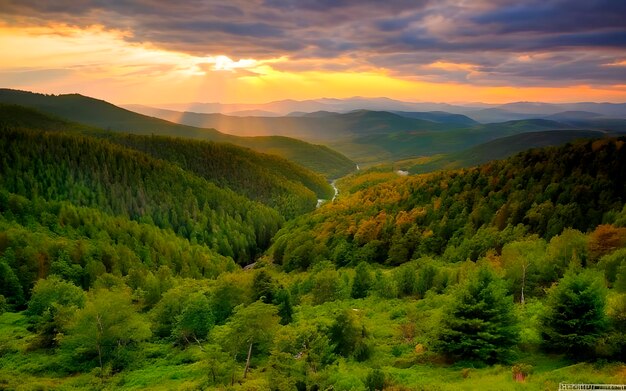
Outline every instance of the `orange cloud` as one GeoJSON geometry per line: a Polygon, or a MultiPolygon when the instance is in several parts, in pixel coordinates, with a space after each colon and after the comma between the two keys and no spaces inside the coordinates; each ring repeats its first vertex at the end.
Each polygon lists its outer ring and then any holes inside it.
{"type": "MultiPolygon", "coordinates": [[[[131,32],[120,30],[107,30],[97,26],[83,29],[62,25],[47,27],[18,28],[0,24],[0,52],[5,53],[0,59],[0,86],[49,93],[67,93],[76,92],[120,103],[143,103],[148,104],[205,101],[260,103],[280,99],[310,99],[324,97],[344,98],[353,96],[376,97],[382,96],[409,101],[433,101],[446,102],[479,101],[494,103],[525,100],[557,102],[588,100],[605,101],[626,101],[626,89],[622,86],[595,87],[584,85],[576,85],[561,87],[536,87],[482,86],[459,83],[443,83],[420,81],[419,76],[406,79],[385,69],[359,66],[354,69],[332,70],[289,68],[290,60],[287,56],[262,61],[252,58],[234,59],[220,53],[202,56],[161,49],[145,43],[128,42],[131,32]]],[[[476,72],[473,64],[438,61],[426,66],[443,70],[476,72]]],[[[320,60],[320,64],[333,65],[333,58],[320,60]]],[[[618,62],[610,66],[623,66],[623,62],[618,62]]]]}

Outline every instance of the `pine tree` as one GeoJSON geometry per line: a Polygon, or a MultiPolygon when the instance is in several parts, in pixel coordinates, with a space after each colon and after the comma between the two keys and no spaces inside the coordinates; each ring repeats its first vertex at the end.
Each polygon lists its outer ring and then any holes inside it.
{"type": "Polygon", "coordinates": [[[355,270],[355,276],[353,282],[351,293],[351,296],[356,299],[366,297],[368,294],[372,284],[372,278],[365,262],[360,262],[357,266],[355,270]]]}
{"type": "Polygon", "coordinates": [[[490,364],[507,360],[519,337],[519,330],[513,311],[513,300],[511,296],[507,296],[504,284],[489,268],[484,267],[479,269],[476,275],[458,288],[453,296],[453,300],[450,306],[446,311],[442,323],[437,346],[440,351],[456,359],[473,360],[490,364]]]}
{"type": "Polygon", "coordinates": [[[542,320],[544,345],[547,350],[566,353],[578,357],[584,357],[589,355],[598,340],[603,334],[607,327],[608,322],[605,314],[606,298],[606,293],[600,279],[588,271],[577,274],[571,272],[567,273],[555,287],[551,289],[548,299],[548,311],[542,320]]]}

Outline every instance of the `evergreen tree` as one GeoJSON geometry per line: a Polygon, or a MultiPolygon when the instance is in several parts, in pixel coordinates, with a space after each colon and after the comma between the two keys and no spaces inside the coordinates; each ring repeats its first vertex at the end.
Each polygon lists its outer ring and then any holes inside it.
{"type": "Polygon", "coordinates": [[[17,307],[19,307],[24,304],[24,297],[22,285],[11,267],[0,257],[0,293],[5,297],[7,302],[17,307]]]}
{"type": "Polygon", "coordinates": [[[458,288],[454,294],[450,306],[445,313],[438,339],[438,347],[440,351],[456,359],[474,360],[490,364],[507,360],[519,337],[518,325],[513,312],[513,300],[511,296],[507,296],[504,283],[488,267],[481,267],[477,273],[464,284],[458,288]]]}
{"type": "Polygon", "coordinates": [[[334,346],[334,352],[345,357],[353,357],[358,361],[366,360],[370,354],[370,348],[366,342],[367,332],[365,326],[361,324],[352,310],[346,309],[339,313],[330,329],[330,339],[334,346]]]}
{"type": "Polygon", "coordinates": [[[542,320],[543,328],[542,336],[544,340],[544,346],[547,350],[566,353],[578,357],[586,357],[607,328],[608,321],[605,314],[606,298],[606,293],[600,279],[590,272],[586,271],[578,274],[571,272],[567,273],[556,286],[551,289],[548,299],[548,311],[542,320]]]}
{"type": "Polygon", "coordinates": [[[275,289],[273,280],[271,276],[268,272],[264,270],[259,270],[254,276],[252,285],[253,301],[260,300],[267,304],[271,304],[274,299],[274,289],[275,289]]]}
{"type": "Polygon", "coordinates": [[[278,315],[281,317],[280,324],[285,325],[290,323],[293,319],[293,309],[292,300],[290,292],[286,289],[281,287],[277,292],[274,298],[274,303],[278,308],[278,315]]]}
{"type": "Polygon", "coordinates": [[[353,283],[351,292],[351,296],[356,299],[366,297],[369,293],[372,283],[372,278],[370,273],[368,269],[368,265],[364,262],[360,262],[357,266],[355,270],[355,275],[353,283]]]}

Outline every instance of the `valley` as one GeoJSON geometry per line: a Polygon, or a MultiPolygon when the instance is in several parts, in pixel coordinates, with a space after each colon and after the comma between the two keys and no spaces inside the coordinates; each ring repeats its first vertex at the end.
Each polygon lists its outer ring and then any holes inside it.
{"type": "Polygon", "coordinates": [[[344,114],[316,113],[272,118],[287,135],[291,125],[328,147],[301,141],[273,136],[269,117],[246,120],[266,123],[268,135],[226,135],[221,128],[190,127],[142,116],[87,97],[47,96],[4,90],[0,96],[0,385],[4,389],[328,389],[424,389],[451,390],[552,389],[562,382],[621,383],[624,379],[624,312],[626,304],[626,186],[626,141],[619,130],[588,123],[572,129],[567,119],[531,119],[483,124],[463,116],[441,113],[361,111],[344,114]],[[77,107],[93,107],[88,115],[77,107]]]}
{"type": "Polygon", "coordinates": [[[626,0],[388,0],[384,1],[332,0],[141,0],[0,0],[0,391],[550,391],[571,389],[626,390],[626,0]]]}

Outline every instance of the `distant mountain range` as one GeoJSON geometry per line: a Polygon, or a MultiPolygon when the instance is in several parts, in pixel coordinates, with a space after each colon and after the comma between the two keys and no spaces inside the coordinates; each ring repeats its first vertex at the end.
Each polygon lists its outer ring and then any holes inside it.
{"type": "MultiPolygon", "coordinates": [[[[445,155],[445,159],[414,171],[442,167],[459,160],[464,165],[477,161],[472,156],[478,154],[480,158],[501,158],[534,146],[554,145],[578,138],[598,137],[626,132],[626,117],[610,116],[606,113],[620,113],[624,106],[619,104],[585,103],[565,105],[534,103],[516,103],[490,108],[481,103],[462,108],[475,110],[464,114],[441,110],[443,105],[430,104],[429,111],[410,111],[411,106],[416,104],[384,99],[366,99],[274,102],[274,108],[282,107],[290,112],[281,116],[253,115],[243,116],[184,112],[140,106],[128,106],[124,109],[103,101],[75,94],[67,95],[46,95],[14,90],[0,89],[0,103],[23,105],[79,123],[112,131],[174,136],[230,143],[281,156],[323,174],[328,178],[337,178],[355,169],[355,162],[362,167],[420,157],[445,155]],[[379,103],[395,110],[373,110],[360,108],[344,112],[327,110],[307,111],[291,110],[318,108],[320,103],[334,109],[360,104],[372,106],[379,103]],[[476,118],[478,111],[484,115],[507,117],[534,117],[481,124],[476,118]],[[503,140],[466,155],[458,156],[454,155],[496,140],[503,140]],[[532,133],[524,137],[502,138],[532,133]]],[[[251,115],[262,108],[246,108],[251,115]]],[[[444,105],[449,109],[462,106],[444,105]]]]}
{"type": "MultiPolygon", "coordinates": [[[[626,103],[599,103],[591,102],[563,103],[559,104],[536,102],[518,102],[503,104],[469,103],[465,104],[455,104],[424,102],[407,102],[386,98],[372,98],[354,97],[346,99],[320,99],[299,101],[291,100],[283,100],[260,104],[230,104],[208,103],[168,104],[155,105],[156,107],[169,110],[202,113],[218,113],[239,116],[263,116],[267,117],[287,115],[294,112],[306,113],[325,111],[343,113],[355,110],[424,112],[437,111],[443,111],[454,114],[462,114],[482,123],[543,117],[570,111],[584,111],[611,118],[626,118],[626,103]]],[[[137,105],[124,105],[134,111],[138,111],[137,105]]]]}
{"type": "MultiPolygon", "coordinates": [[[[244,116],[183,112],[140,106],[128,107],[144,114],[187,125],[204,128],[215,128],[222,132],[239,136],[286,136],[299,138],[311,142],[324,144],[344,154],[361,165],[374,164],[419,156],[430,156],[434,154],[458,152],[476,145],[501,138],[524,133],[563,130],[581,131],[618,132],[626,131],[626,118],[611,118],[595,112],[581,110],[559,111],[554,114],[546,114],[552,111],[564,109],[555,105],[521,104],[507,104],[507,108],[528,112],[536,106],[536,111],[542,111],[534,117],[530,114],[517,114],[497,108],[479,110],[482,114],[506,119],[511,116],[518,119],[486,123],[479,123],[468,115],[439,111],[377,111],[361,109],[344,112],[321,111],[309,112],[294,111],[285,116],[244,116]]],[[[610,107],[615,110],[618,105],[604,107],[607,113],[610,107]]],[[[523,149],[522,138],[518,142],[523,149]]]]}
{"type": "Polygon", "coordinates": [[[396,167],[407,171],[412,174],[425,173],[440,170],[473,167],[494,160],[505,159],[517,153],[533,148],[561,145],[575,140],[604,138],[617,134],[608,134],[600,131],[584,130],[554,130],[550,131],[528,132],[500,138],[454,153],[433,156],[429,159],[415,159],[411,161],[402,162],[396,167]]]}

